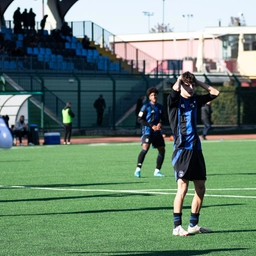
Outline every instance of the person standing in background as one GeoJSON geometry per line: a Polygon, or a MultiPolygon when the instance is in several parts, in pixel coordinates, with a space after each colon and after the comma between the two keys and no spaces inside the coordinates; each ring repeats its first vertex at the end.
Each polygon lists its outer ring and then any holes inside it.
{"type": "Polygon", "coordinates": [[[41,20],[40,25],[42,31],[42,33],[45,27],[46,21],[46,20],[48,16],[49,15],[44,15],[43,19],[41,20]]]}
{"type": "Polygon", "coordinates": [[[28,14],[26,7],[21,15],[21,17],[23,25],[23,29],[26,31],[24,31],[26,34],[29,26],[29,12],[28,14]]]}
{"type": "Polygon", "coordinates": [[[211,118],[212,112],[213,112],[211,107],[211,103],[210,101],[208,102],[203,106],[202,105],[201,112],[201,119],[204,125],[204,127],[202,135],[202,139],[205,140],[206,140],[206,136],[208,133],[208,132],[211,128],[212,123],[211,118]]]}
{"type": "Polygon", "coordinates": [[[13,15],[14,29],[14,33],[19,34],[17,33],[21,33],[22,29],[22,24],[21,26],[22,20],[22,16],[20,11],[20,7],[18,7],[14,13],[13,15]]]}
{"type": "Polygon", "coordinates": [[[35,20],[36,14],[34,13],[32,8],[30,8],[30,10],[28,14],[29,24],[29,29],[33,31],[35,31],[35,20]]]}
{"type": "Polygon", "coordinates": [[[71,102],[67,102],[65,107],[62,111],[62,115],[64,127],[64,143],[62,144],[71,144],[70,139],[71,139],[72,129],[72,120],[75,116],[71,109],[71,102]]]}
{"type": "Polygon", "coordinates": [[[106,107],[106,105],[105,101],[103,97],[103,95],[99,95],[99,98],[95,100],[94,105],[93,105],[97,112],[97,120],[96,122],[98,126],[101,126],[103,121],[103,117],[104,111],[106,107]]]}

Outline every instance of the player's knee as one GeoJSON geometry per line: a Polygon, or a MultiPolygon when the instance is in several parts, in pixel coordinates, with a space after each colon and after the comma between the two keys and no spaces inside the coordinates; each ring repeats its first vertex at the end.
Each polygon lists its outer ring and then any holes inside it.
{"type": "Polygon", "coordinates": [[[147,149],[142,149],[141,152],[142,154],[146,155],[148,151],[147,149]]]}
{"type": "Polygon", "coordinates": [[[177,195],[180,199],[184,199],[188,190],[189,189],[182,188],[180,189],[178,189],[177,194],[177,195]]]}
{"type": "Polygon", "coordinates": [[[206,185],[200,185],[202,186],[197,186],[195,189],[196,193],[200,196],[203,196],[205,193],[205,189],[206,191],[205,186],[206,185]]]}
{"type": "Polygon", "coordinates": [[[159,148],[159,156],[160,154],[163,158],[165,154],[165,148],[159,148]]]}

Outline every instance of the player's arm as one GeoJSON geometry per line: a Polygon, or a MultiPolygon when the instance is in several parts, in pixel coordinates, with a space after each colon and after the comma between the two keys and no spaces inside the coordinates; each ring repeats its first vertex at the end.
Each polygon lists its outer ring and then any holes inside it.
{"type": "Polygon", "coordinates": [[[182,76],[180,75],[175,83],[172,87],[171,93],[168,95],[167,100],[167,109],[169,109],[173,107],[175,105],[176,105],[179,99],[180,95],[180,91],[182,83],[182,76]]]}
{"type": "Polygon", "coordinates": [[[143,126],[147,126],[152,127],[152,124],[148,122],[147,122],[146,118],[147,114],[147,107],[144,105],[141,109],[138,115],[137,122],[143,126]]]}
{"type": "Polygon", "coordinates": [[[159,123],[158,123],[156,128],[158,129],[156,130],[161,130],[162,129],[162,125],[165,121],[166,120],[165,116],[164,109],[165,108],[161,107],[160,119],[159,123]]]}
{"type": "Polygon", "coordinates": [[[180,90],[182,82],[182,76],[180,75],[175,83],[172,88],[174,91],[179,92],[180,92],[180,90]]]}
{"type": "Polygon", "coordinates": [[[195,78],[195,80],[196,84],[204,89],[212,95],[216,97],[219,95],[219,91],[215,88],[198,80],[195,78]]]}
{"type": "Polygon", "coordinates": [[[69,115],[73,118],[75,117],[75,115],[71,109],[68,110],[69,115]]]}

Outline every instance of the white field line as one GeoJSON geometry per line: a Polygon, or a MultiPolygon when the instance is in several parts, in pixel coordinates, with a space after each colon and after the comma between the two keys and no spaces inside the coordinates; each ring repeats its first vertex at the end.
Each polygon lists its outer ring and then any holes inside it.
{"type": "MultiPolygon", "coordinates": [[[[75,146],[91,146],[95,147],[100,146],[136,146],[140,145],[140,141],[136,142],[129,142],[121,143],[117,142],[105,143],[89,143],[73,144],[72,147],[75,146]]],[[[232,143],[233,142],[251,142],[255,143],[256,141],[256,139],[241,139],[233,140],[218,139],[214,140],[202,141],[204,143],[217,143],[228,142],[232,143]]],[[[45,145],[42,147],[35,145],[37,146],[25,146],[21,147],[17,146],[18,147],[12,147],[11,150],[22,149],[39,149],[53,147],[58,147],[62,145],[60,144],[58,145],[45,145]]],[[[166,144],[172,144],[173,146],[173,142],[171,141],[166,141],[166,144]]]]}
{"type": "MultiPolygon", "coordinates": [[[[256,190],[256,188],[206,188],[207,192],[208,190],[217,191],[230,191],[239,190],[237,191],[246,190],[256,190]]],[[[172,189],[144,189],[140,191],[156,191],[160,190],[158,191],[167,190],[172,190],[176,191],[176,188],[172,189]]],[[[190,189],[188,190],[192,190],[194,189],[190,189]]]]}
{"type": "MultiPolygon", "coordinates": [[[[136,142],[127,142],[121,143],[117,142],[105,143],[95,143],[81,144],[77,144],[78,145],[95,146],[131,146],[129,145],[135,146],[133,145],[137,146],[140,145],[140,141],[136,142]]],[[[203,143],[216,143],[231,142],[229,143],[236,142],[251,142],[256,143],[256,139],[245,139],[231,140],[219,139],[215,139],[217,140],[213,140],[203,141],[203,143]]],[[[170,144],[173,145],[173,141],[166,141],[165,140],[166,144],[170,144]]]]}
{"type": "MultiPolygon", "coordinates": [[[[176,189],[162,189],[142,190],[120,190],[100,189],[82,189],[62,188],[40,187],[20,186],[8,186],[0,185],[0,188],[13,189],[27,189],[38,190],[59,191],[69,191],[90,192],[96,192],[117,193],[124,193],[143,194],[147,194],[166,195],[175,195],[176,193],[176,189]],[[159,190],[164,190],[175,191],[173,192],[163,192],[159,190]]],[[[209,194],[205,194],[205,196],[211,197],[215,197],[236,198],[256,199],[256,196],[251,196],[231,195],[226,195],[218,194],[220,195],[209,194]]],[[[227,188],[223,189],[209,189],[207,190],[218,191],[229,191],[227,190],[234,191],[232,190],[240,191],[245,190],[249,191],[251,190],[255,190],[256,188],[232,188],[230,189],[227,188]]],[[[193,193],[188,193],[186,194],[192,196],[195,194],[193,193]]],[[[191,190],[193,189],[188,189],[191,190]]]]}
{"type": "Polygon", "coordinates": [[[209,140],[205,141],[201,141],[201,142],[206,143],[213,143],[220,142],[218,143],[225,142],[254,142],[255,144],[256,140],[256,139],[229,139],[221,138],[219,139],[209,140]]]}

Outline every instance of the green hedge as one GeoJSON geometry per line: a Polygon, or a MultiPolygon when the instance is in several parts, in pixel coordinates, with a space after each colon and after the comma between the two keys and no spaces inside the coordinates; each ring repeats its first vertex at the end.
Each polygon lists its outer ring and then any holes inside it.
{"type": "MultiPolygon", "coordinates": [[[[241,87],[241,88],[234,86],[215,86],[220,92],[219,97],[212,102],[212,107],[213,111],[212,118],[213,124],[218,125],[238,125],[240,121],[240,125],[252,125],[256,124],[256,88],[252,87],[241,87]],[[240,110],[238,108],[240,102],[240,110]]],[[[201,88],[197,88],[195,93],[201,94],[206,92],[201,88]]]]}

